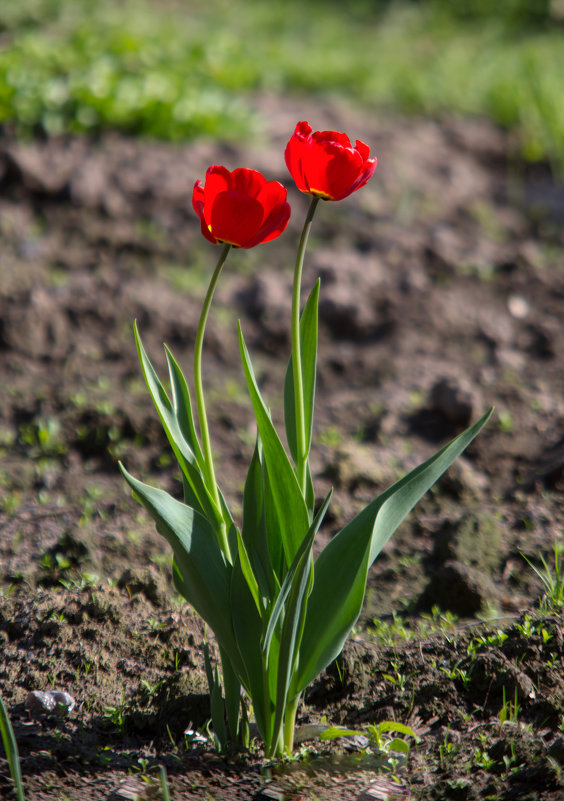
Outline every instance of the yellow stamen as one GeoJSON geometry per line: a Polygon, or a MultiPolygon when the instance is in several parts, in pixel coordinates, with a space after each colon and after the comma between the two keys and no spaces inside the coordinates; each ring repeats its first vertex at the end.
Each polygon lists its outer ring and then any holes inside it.
{"type": "Polygon", "coordinates": [[[322,191],[314,189],[310,187],[309,191],[313,196],[318,197],[325,200],[332,200],[332,196],[322,191]]]}

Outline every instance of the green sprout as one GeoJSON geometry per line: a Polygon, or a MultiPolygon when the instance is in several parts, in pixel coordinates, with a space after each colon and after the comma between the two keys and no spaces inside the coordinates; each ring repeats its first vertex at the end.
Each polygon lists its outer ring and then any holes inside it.
{"type": "Polygon", "coordinates": [[[17,801],[25,801],[18,749],[12,725],[5,704],[0,695],[0,730],[10,772],[15,788],[17,801]]]}

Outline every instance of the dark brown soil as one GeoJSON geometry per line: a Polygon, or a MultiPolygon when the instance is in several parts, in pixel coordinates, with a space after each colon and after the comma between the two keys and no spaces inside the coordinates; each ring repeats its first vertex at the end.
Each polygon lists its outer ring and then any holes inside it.
{"type": "MultiPolygon", "coordinates": [[[[543,585],[525,559],[552,564],[554,543],[562,534],[564,481],[564,190],[544,167],[526,168],[510,158],[507,138],[485,121],[378,119],[338,105],[259,97],[269,127],[260,141],[237,146],[203,142],[177,146],[106,136],[98,141],[0,142],[0,690],[14,723],[28,800],[159,799],[158,765],[166,766],[172,799],[455,799],[564,799],[564,630],[558,609],[539,606],[543,585]],[[119,457],[133,473],[172,492],[178,489],[176,472],[139,371],[131,324],[137,319],[148,353],[163,368],[163,341],[189,371],[199,308],[218,252],[202,238],[190,204],[191,187],[211,163],[254,167],[287,184],[294,214],[286,234],[275,243],[231,255],[210,320],[205,366],[220,484],[236,509],[253,443],[253,421],[238,357],[235,324],[240,317],[265,394],[279,423],[282,384],[289,348],[290,281],[296,242],[308,201],[294,190],[283,163],[283,148],[298,119],[306,117],[314,127],[342,130],[369,143],[380,159],[376,175],[366,189],[338,204],[321,204],[307,258],[305,290],[322,275],[319,377],[314,464],[318,495],[335,486],[335,498],[321,544],[363,504],[493,405],[497,416],[400,529],[372,569],[366,606],[352,642],[306,695],[299,724],[327,721],[359,729],[387,719],[407,723],[420,735],[406,764],[308,741],[294,763],[267,766],[259,750],[220,759],[209,744],[185,736],[186,729],[205,731],[208,710],[202,660],[202,625],[172,592],[169,548],[128,492],[115,467],[119,457]],[[65,716],[24,707],[30,691],[55,689],[71,693],[77,706],[65,716]]],[[[7,763],[0,759],[0,798],[13,798],[7,763]]]]}

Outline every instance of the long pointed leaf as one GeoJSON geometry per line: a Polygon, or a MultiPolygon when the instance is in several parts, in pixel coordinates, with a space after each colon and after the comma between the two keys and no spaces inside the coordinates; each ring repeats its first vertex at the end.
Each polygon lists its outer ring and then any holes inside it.
{"type": "Polygon", "coordinates": [[[245,688],[250,695],[257,724],[260,733],[266,743],[270,743],[274,708],[273,698],[265,668],[265,664],[259,645],[263,631],[263,623],[242,570],[238,553],[233,564],[230,598],[232,623],[241,661],[244,666],[245,688]]]}
{"type": "Polygon", "coordinates": [[[277,742],[284,720],[289,690],[300,642],[303,634],[307,603],[313,584],[313,555],[310,547],[302,557],[292,585],[284,620],[280,641],[280,651],[278,661],[278,674],[275,713],[273,728],[273,741],[277,742]]]}
{"type": "Polygon", "coordinates": [[[203,464],[203,456],[196,431],[189,388],[179,365],[167,345],[164,345],[172,393],[173,407],[180,431],[195,456],[198,466],[203,464]]]}
{"type": "Polygon", "coordinates": [[[319,556],[314,567],[314,586],[308,602],[305,628],[300,649],[299,666],[292,687],[293,694],[297,695],[339,654],[361,610],[365,592],[368,568],[397,527],[417,502],[470,443],[483,427],[493,412],[491,408],[480,420],[395,484],[371,503],[331,540],[319,556]]]}
{"type": "Polygon", "coordinates": [[[243,521],[241,534],[262,596],[268,599],[273,598],[277,589],[275,577],[283,557],[281,539],[273,541],[277,551],[272,555],[273,565],[270,558],[265,516],[265,493],[263,469],[260,442],[258,436],[255,448],[248,471],[245,484],[243,498],[243,521]]]}
{"type": "Polygon", "coordinates": [[[237,529],[237,539],[239,563],[245,580],[255,603],[258,613],[262,618],[262,601],[257,580],[254,574],[248,554],[243,540],[239,531],[237,529]]]}
{"type": "Polygon", "coordinates": [[[211,661],[208,642],[204,641],[203,647],[205,667],[208,683],[211,719],[216,745],[220,751],[224,751],[227,744],[227,734],[225,724],[225,703],[222,691],[222,686],[217,665],[214,667],[211,661]]]}
{"type": "MultiPolygon", "coordinates": [[[[193,420],[191,426],[185,416],[190,413],[190,405],[181,410],[175,410],[143,346],[137,327],[135,325],[134,332],[141,366],[147,385],[165,432],[184,477],[185,494],[187,503],[212,521],[221,521],[222,517],[206,487],[203,471],[190,444],[193,420]]],[[[179,403],[184,393],[180,379],[175,370],[173,362],[169,362],[169,367],[172,371],[173,390],[179,403]]]]}
{"type": "MultiPolygon", "coordinates": [[[[318,306],[320,286],[320,280],[318,279],[309,296],[300,319],[300,338],[302,361],[302,371],[304,411],[306,440],[306,453],[310,452],[313,423],[315,396],[318,332],[318,306]]],[[[285,379],[284,392],[284,402],[286,434],[292,458],[296,463],[297,457],[296,428],[293,365],[292,357],[290,357],[285,379]]]]}
{"type": "Polygon", "coordinates": [[[306,505],[291,464],[275,429],[258,387],[248,352],[239,325],[239,341],[244,370],[262,444],[268,479],[279,525],[287,566],[291,565],[295,555],[299,548],[302,540],[309,528],[309,518],[306,505]]]}
{"type": "Polygon", "coordinates": [[[244,703],[241,696],[241,682],[232,665],[226,652],[220,648],[223,678],[223,684],[225,692],[225,706],[230,736],[233,742],[237,742],[239,736],[241,724],[241,709],[244,703]]]}
{"type": "Polygon", "coordinates": [[[282,587],[267,630],[263,648],[269,674],[273,669],[277,672],[275,714],[272,732],[272,743],[277,743],[284,721],[289,691],[298,651],[303,633],[308,598],[313,584],[313,558],[312,549],[315,536],[323,520],[331,499],[332,491],[330,491],[318,512],[314,521],[295,558],[282,587]],[[273,632],[283,609],[284,615],[279,651],[275,665],[268,659],[273,632]]]}
{"type": "Polygon", "coordinates": [[[10,771],[14,783],[18,801],[25,801],[18,749],[16,740],[8,712],[0,695],[0,733],[3,743],[10,771]]]}
{"type": "Polygon", "coordinates": [[[120,470],[137,498],[152,516],[161,535],[165,537],[173,549],[175,563],[181,576],[176,576],[177,585],[186,599],[209,625],[236,667],[240,662],[231,624],[230,586],[231,582],[231,567],[224,557],[211,526],[204,516],[185,504],[173,498],[162,490],[149,486],[134,478],[120,463],[120,470]]]}
{"type": "Polygon", "coordinates": [[[262,647],[266,660],[269,658],[269,651],[271,639],[280,617],[284,609],[298,570],[303,557],[312,547],[314,539],[322,523],[331,500],[332,494],[331,489],[319,510],[306,536],[303,541],[291,567],[284,580],[270,616],[262,647]]]}

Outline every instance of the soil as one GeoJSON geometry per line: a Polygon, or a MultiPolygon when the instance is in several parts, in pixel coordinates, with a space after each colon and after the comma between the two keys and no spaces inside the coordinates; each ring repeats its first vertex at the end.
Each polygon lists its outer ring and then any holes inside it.
{"type": "MultiPolygon", "coordinates": [[[[14,725],[28,801],[161,798],[158,767],[165,766],[172,799],[457,799],[564,799],[564,631],[560,611],[542,599],[544,586],[527,561],[542,569],[541,554],[554,571],[554,547],[562,531],[564,482],[564,188],[545,165],[525,166],[512,156],[511,139],[486,121],[381,118],[331,101],[260,96],[254,99],[266,122],[262,135],[243,145],[201,141],[178,146],[106,135],[97,140],[0,140],[0,499],[0,689],[14,725]],[[258,744],[249,752],[219,757],[203,734],[209,713],[202,659],[203,625],[173,593],[169,548],[124,486],[115,461],[149,482],[178,493],[177,474],[139,371],[131,324],[137,319],[147,352],[162,371],[165,341],[189,374],[199,308],[218,252],[202,238],[190,204],[191,187],[211,163],[253,167],[287,184],[294,215],[284,236],[275,243],[232,254],[213,307],[205,353],[205,374],[220,484],[237,510],[253,440],[253,420],[238,356],[234,322],[240,317],[265,395],[280,423],[281,387],[289,350],[288,328],[293,257],[307,202],[293,187],[283,164],[283,149],[298,120],[306,116],[315,128],[344,130],[369,143],[380,162],[371,184],[340,204],[323,203],[317,213],[304,275],[304,291],[321,275],[319,378],[313,465],[318,496],[335,487],[334,503],[320,545],[366,502],[495,404],[495,418],[401,527],[372,568],[365,607],[350,644],[307,693],[298,724],[327,722],[359,729],[393,719],[417,731],[408,759],[367,752],[364,741],[304,742],[294,762],[266,764],[258,744]],[[32,691],[67,691],[77,703],[66,714],[45,710],[32,691]]],[[[0,798],[14,798],[6,762],[0,759],[0,798]]]]}

